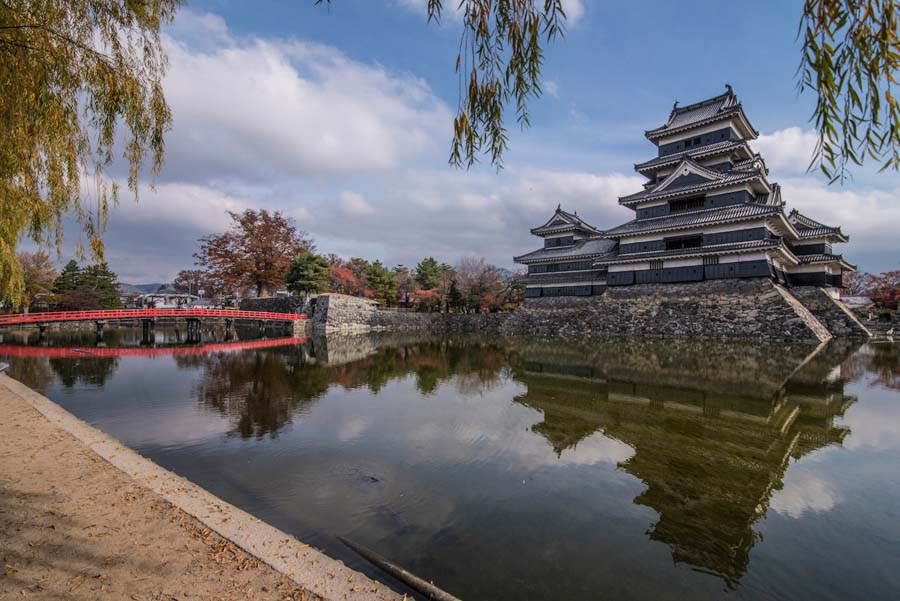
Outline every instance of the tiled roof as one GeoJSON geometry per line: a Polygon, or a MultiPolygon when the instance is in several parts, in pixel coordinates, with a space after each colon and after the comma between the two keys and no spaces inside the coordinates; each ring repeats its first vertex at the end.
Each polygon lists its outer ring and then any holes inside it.
{"type": "Polygon", "coordinates": [[[642,201],[665,197],[669,195],[680,194],[689,191],[694,191],[698,192],[723,186],[753,180],[761,177],[760,173],[756,171],[733,171],[726,174],[721,178],[698,184],[691,186],[674,189],[667,189],[660,191],[646,190],[619,198],[619,203],[625,205],[642,201]]]}
{"type": "Polygon", "coordinates": [[[746,142],[737,140],[726,140],[689,150],[660,157],[656,157],[643,163],[635,164],[635,170],[640,172],[672,164],[677,164],[682,158],[689,157],[696,159],[734,149],[740,147],[747,146],[746,142]]]}
{"type": "Polygon", "coordinates": [[[729,117],[734,116],[741,120],[753,138],[759,135],[747,120],[742,108],[730,86],[726,85],[726,92],[718,96],[696,103],[682,107],[674,106],[666,124],[657,128],[645,132],[645,136],[651,140],[664,136],[688,130],[729,117]]]}
{"type": "Polygon", "coordinates": [[[819,253],[820,254],[798,255],[799,262],[805,264],[815,263],[837,261],[842,260],[842,256],[833,254],[819,253]]]}
{"type": "Polygon", "coordinates": [[[532,229],[531,233],[539,235],[570,231],[571,230],[580,230],[591,233],[600,233],[600,230],[588,224],[577,215],[563,210],[558,206],[552,217],[543,225],[532,229]],[[558,225],[553,223],[560,220],[558,225]]]}
{"type": "Polygon", "coordinates": [[[666,124],[647,132],[649,133],[674,129],[699,122],[714,117],[727,110],[734,108],[739,105],[730,87],[724,94],[696,103],[682,107],[674,106],[666,124]]]}
{"type": "Polygon", "coordinates": [[[795,226],[801,238],[810,238],[835,235],[847,241],[846,236],[841,232],[840,227],[829,226],[816,221],[800,213],[794,208],[790,213],[788,217],[789,222],[795,226]]]}
{"type": "Polygon", "coordinates": [[[833,262],[838,262],[850,269],[856,270],[856,266],[843,259],[842,255],[822,253],[823,254],[799,255],[797,256],[801,264],[809,264],[833,262]]]}
{"type": "Polygon", "coordinates": [[[600,265],[651,260],[652,259],[727,253],[740,252],[783,247],[783,242],[779,239],[765,239],[725,244],[705,246],[695,248],[637,253],[629,253],[599,260],[595,263],[600,265]]]}
{"type": "Polygon", "coordinates": [[[617,227],[604,231],[604,237],[615,237],[673,229],[679,229],[722,222],[738,221],[762,216],[775,215],[781,213],[781,208],[777,206],[748,203],[715,208],[672,214],[666,216],[639,220],[633,220],[617,227]]]}
{"type": "Polygon", "coordinates": [[[514,262],[527,263],[554,260],[568,260],[582,257],[589,258],[600,256],[610,252],[616,245],[616,241],[603,238],[591,238],[578,241],[569,246],[549,248],[542,248],[518,257],[514,257],[514,262]]]}
{"type": "MultiPolygon", "coordinates": [[[[644,132],[647,138],[652,139],[718,120],[724,117],[734,115],[742,115],[742,108],[730,86],[726,86],[727,89],[725,93],[703,101],[682,107],[678,107],[676,103],[671,112],[667,123],[661,126],[644,132]]],[[[745,124],[749,126],[744,116],[745,124]]],[[[756,132],[750,126],[750,131],[756,132]]]]}
{"type": "Polygon", "coordinates": [[[801,238],[810,238],[840,234],[839,228],[826,227],[812,228],[807,228],[794,224],[801,238]]]}

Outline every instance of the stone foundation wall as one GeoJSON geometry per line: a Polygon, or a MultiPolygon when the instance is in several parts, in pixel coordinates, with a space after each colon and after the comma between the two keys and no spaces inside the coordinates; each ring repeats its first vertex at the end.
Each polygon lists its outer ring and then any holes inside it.
{"type": "Polygon", "coordinates": [[[336,294],[325,294],[317,297],[311,320],[311,326],[314,332],[337,332],[346,333],[376,331],[421,331],[455,333],[498,333],[502,324],[513,314],[509,313],[481,314],[451,314],[385,311],[379,310],[375,302],[367,299],[336,294]]]}
{"type": "Polygon", "coordinates": [[[289,313],[304,312],[305,306],[308,302],[308,297],[265,297],[261,298],[254,298],[244,299],[239,302],[239,310],[284,313],[289,313]]]}
{"type": "Polygon", "coordinates": [[[766,278],[748,278],[673,284],[642,284],[624,287],[609,287],[603,295],[588,297],[565,297],[528,299],[521,307],[510,313],[478,314],[447,314],[380,311],[374,301],[335,294],[319,295],[312,318],[312,330],[323,332],[405,331],[418,330],[442,333],[471,333],[550,337],[630,336],[736,338],[822,342],[836,336],[854,335],[849,319],[839,306],[811,309],[788,290],[766,278]],[[819,316],[834,328],[833,333],[819,316]]]}
{"type": "Polygon", "coordinates": [[[833,298],[820,287],[793,287],[790,292],[836,337],[857,338],[867,338],[872,335],[853,313],[841,302],[833,298]]]}
{"type": "Polygon", "coordinates": [[[511,335],[566,336],[570,337],[624,335],[674,337],[752,338],[762,340],[803,340],[822,341],[830,338],[828,331],[785,290],[766,278],[730,279],[678,284],[641,284],[623,287],[609,287],[603,296],[576,298],[547,298],[529,299],[503,326],[502,333],[511,335]]]}

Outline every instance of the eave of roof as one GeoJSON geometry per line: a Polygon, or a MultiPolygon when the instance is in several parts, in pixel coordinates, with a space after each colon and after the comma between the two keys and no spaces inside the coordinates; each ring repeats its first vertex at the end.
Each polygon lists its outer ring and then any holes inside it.
{"type": "Polygon", "coordinates": [[[591,234],[599,234],[600,230],[592,226],[581,219],[578,215],[565,211],[558,205],[557,209],[548,221],[543,225],[530,230],[532,234],[537,235],[556,233],[565,233],[569,231],[581,231],[591,234]],[[555,226],[550,225],[560,217],[568,223],[555,226]]]}
{"type": "Polygon", "coordinates": [[[804,255],[799,255],[798,259],[801,264],[833,263],[837,263],[847,270],[852,271],[856,271],[856,266],[848,262],[840,255],[821,253],[820,254],[804,255]]]}
{"type": "Polygon", "coordinates": [[[744,113],[741,104],[736,105],[711,116],[675,127],[662,126],[652,130],[645,131],[645,137],[649,140],[654,141],[664,137],[681,133],[721,121],[730,119],[735,117],[741,121],[746,131],[750,134],[749,139],[756,139],[759,133],[751,124],[744,113]]]}
{"type": "Polygon", "coordinates": [[[570,246],[550,248],[541,248],[521,256],[514,257],[512,261],[522,264],[527,264],[560,261],[572,261],[582,259],[591,259],[607,255],[615,246],[615,242],[604,238],[597,237],[578,241],[570,246]]]}
{"type": "Polygon", "coordinates": [[[787,219],[796,227],[800,238],[832,237],[842,242],[848,242],[850,238],[842,233],[840,227],[830,226],[816,221],[801,213],[796,209],[792,209],[787,219]]]}
{"type": "Polygon", "coordinates": [[[656,157],[645,162],[634,165],[635,170],[641,173],[658,169],[664,168],[671,165],[677,165],[680,160],[686,157],[694,159],[699,159],[726,153],[741,148],[745,148],[752,156],[752,152],[746,142],[741,140],[724,140],[710,145],[676,153],[662,157],[656,157]]]}
{"type": "Polygon", "coordinates": [[[820,238],[825,238],[846,243],[849,241],[849,237],[843,234],[840,230],[840,228],[824,227],[818,228],[804,228],[795,226],[799,239],[820,238]]]}
{"type": "Polygon", "coordinates": [[[767,189],[772,190],[760,172],[742,172],[732,172],[724,178],[683,188],[660,192],[646,191],[640,192],[619,198],[619,203],[626,206],[650,200],[656,200],[684,196],[737,184],[750,182],[758,180],[764,184],[767,189]]]}
{"type": "Polygon", "coordinates": [[[769,239],[700,247],[696,248],[665,251],[658,251],[639,253],[632,253],[595,261],[595,265],[607,265],[640,262],[663,258],[687,258],[712,254],[731,254],[773,249],[783,249],[783,241],[775,239],[769,239]]]}
{"type": "Polygon", "coordinates": [[[604,232],[604,237],[615,239],[636,235],[692,228],[699,226],[736,222],[767,217],[781,214],[781,208],[773,205],[764,205],[753,203],[746,203],[674,214],[654,218],[631,221],[604,232]]]}

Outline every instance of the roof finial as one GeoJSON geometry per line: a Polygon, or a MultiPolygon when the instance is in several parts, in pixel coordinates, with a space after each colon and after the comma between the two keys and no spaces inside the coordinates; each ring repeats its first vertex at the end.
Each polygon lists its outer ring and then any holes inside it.
{"type": "Polygon", "coordinates": [[[726,83],[725,86],[728,94],[733,94],[732,86],[728,83],[726,83]]]}
{"type": "Polygon", "coordinates": [[[555,210],[560,211],[561,211],[561,203],[558,203],[557,209],[555,210]]]}
{"type": "Polygon", "coordinates": [[[676,110],[678,106],[678,103],[677,98],[673,104],[672,111],[675,111],[676,110]]]}

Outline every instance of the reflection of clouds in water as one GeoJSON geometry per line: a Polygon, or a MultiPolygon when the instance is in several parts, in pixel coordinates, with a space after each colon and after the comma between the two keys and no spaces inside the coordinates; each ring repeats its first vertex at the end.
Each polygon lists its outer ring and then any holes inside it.
{"type": "Polygon", "coordinates": [[[828,482],[800,465],[794,465],[788,472],[782,489],[774,493],[771,500],[770,507],[780,514],[794,518],[800,518],[806,513],[817,513],[829,511],[841,500],[840,496],[831,488],[828,482]]]}
{"type": "Polygon", "coordinates": [[[349,417],[341,421],[337,428],[337,437],[339,441],[344,442],[352,441],[358,437],[368,429],[368,424],[366,420],[358,417],[349,417]]]}
{"type": "Polygon", "coordinates": [[[231,430],[231,425],[227,418],[210,413],[198,413],[190,404],[179,404],[171,403],[153,413],[152,419],[135,419],[129,414],[103,428],[121,440],[127,440],[130,446],[156,446],[160,447],[196,445],[221,436],[231,430]]]}
{"type": "MultiPolygon", "coordinates": [[[[367,406],[376,413],[368,416],[342,417],[332,426],[341,442],[356,438],[368,430],[371,420],[378,420],[379,413],[391,415],[390,423],[379,421],[378,436],[392,441],[392,445],[404,456],[419,456],[426,448],[429,462],[451,465],[502,459],[504,467],[528,470],[547,466],[590,465],[601,463],[616,464],[631,457],[634,449],[597,431],[558,455],[545,438],[529,430],[533,425],[541,423],[545,416],[540,412],[510,401],[526,390],[521,383],[505,378],[488,382],[466,395],[459,395],[461,380],[468,386],[475,384],[472,378],[461,378],[457,376],[440,384],[425,403],[411,395],[408,382],[389,382],[381,393],[382,402],[399,405],[391,408],[370,404],[357,405],[357,409],[367,406]],[[484,453],[495,455],[489,459],[484,453]],[[409,407],[410,400],[417,406],[409,407]]],[[[323,399],[323,405],[341,400],[336,397],[323,399]]]]}
{"type": "Polygon", "coordinates": [[[890,450],[900,448],[900,404],[892,399],[878,399],[869,397],[862,403],[857,403],[849,409],[841,422],[850,428],[850,434],[843,442],[844,447],[851,450],[856,450],[870,448],[880,450],[890,450]]]}
{"type": "Polygon", "coordinates": [[[577,445],[562,452],[556,463],[561,464],[584,465],[590,465],[598,463],[618,463],[628,460],[634,453],[634,449],[621,441],[609,438],[600,432],[597,432],[576,444],[577,445]]]}

